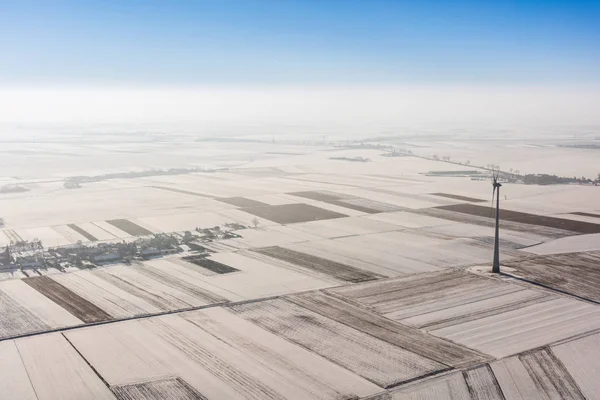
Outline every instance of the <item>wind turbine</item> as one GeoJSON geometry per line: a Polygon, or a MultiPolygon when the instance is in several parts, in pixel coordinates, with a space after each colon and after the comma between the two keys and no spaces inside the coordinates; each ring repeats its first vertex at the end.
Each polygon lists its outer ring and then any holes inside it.
{"type": "Polygon", "coordinates": [[[493,181],[492,208],[493,210],[494,195],[496,195],[495,230],[494,250],[493,261],[493,266],[492,273],[500,273],[499,248],[499,208],[500,188],[502,185],[498,182],[499,170],[493,172],[493,181]]]}

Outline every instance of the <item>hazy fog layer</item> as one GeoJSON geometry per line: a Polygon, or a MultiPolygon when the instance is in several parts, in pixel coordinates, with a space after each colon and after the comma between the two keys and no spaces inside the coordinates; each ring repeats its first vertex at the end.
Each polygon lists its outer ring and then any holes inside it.
{"type": "Polygon", "coordinates": [[[484,87],[480,86],[398,87],[257,87],[238,88],[218,87],[156,87],[150,88],[128,87],[95,87],[0,88],[0,123],[11,124],[64,123],[85,124],[106,123],[161,124],[179,126],[188,124],[193,127],[208,124],[226,126],[237,126],[247,124],[284,124],[290,126],[307,124],[316,127],[326,124],[351,127],[355,129],[419,125],[439,125],[449,128],[472,125],[482,126],[565,125],[580,125],[600,124],[600,88],[594,87],[484,87]]]}

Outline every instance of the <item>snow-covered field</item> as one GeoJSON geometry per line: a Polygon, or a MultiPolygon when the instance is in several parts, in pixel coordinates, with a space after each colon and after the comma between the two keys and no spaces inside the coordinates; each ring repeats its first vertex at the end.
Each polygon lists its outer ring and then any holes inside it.
{"type": "Polygon", "coordinates": [[[491,182],[459,177],[427,176],[427,172],[472,170],[474,165],[494,163],[526,172],[587,175],[600,166],[583,150],[504,144],[502,155],[496,143],[464,145],[441,142],[422,143],[412,151],[421,155],[439,154],[471,159],[471,167],[413,157],[384,157],[381,150],[303,144],[200,142],[182,135],[177,142],[88,142],[68,141],[31,145],[26,163],[14,143],[0,167],[0,181],[20,184],[30,191],[0,195],[0,246],[37,238],[46,246],[128,240],[140,232],[179,232],[234,223],[248,227],[237,232],[241,237],[203,243],[211,252],[199,266],[177,255],[87,269],[0,270],[0,399],[118,398],[126,393],[171,390],[212,399],[327,399],[358,398],[387,399],[466,398],[490,393],[553,398],[554,389],[533,383],[551,379],[561,382],[570,397],[593,398],[599,388],[586,371],[597,369],[597,331],[600,327],[600,307],[590,296],[600,291],[592,263],[600,249],[598,233],[583,234],[568,224],[559,229],[538,224],[542,215],[585,224],[586,229],[600,229],[600,187],[571,185],[551,186],[502,185],[501,209],[530,214],[524,221],[501,221],[501,261],[507,265],[505,277],[471,273],[490,269],[493,245],[493,218],[439,209],[444,206],[466,204],[490,207],[491,182]],[[82,184],[82,189],[65,189],[62,182],[69,176],[174,168],[228,168],[218,171],[122,178],[82,184]],[[553,272],[543,266],[550,256],[556,268],[569,253],[577,253],[577,261],[553,272]],[[103,316],[98,326],[86,326],[86,309],[103,316]],[[578,281],[561,280],[556,274],[577,267],[578,281]],[[368,162],[335,161],[332,157],[369,158],[368,162]],[[554,161],[563,156],[577,165],[554,161]],[[209,264],[225,266],[225,271],[211,268],[209,264]],[[539,370],[544,361],[552,368],[539,370]]]}

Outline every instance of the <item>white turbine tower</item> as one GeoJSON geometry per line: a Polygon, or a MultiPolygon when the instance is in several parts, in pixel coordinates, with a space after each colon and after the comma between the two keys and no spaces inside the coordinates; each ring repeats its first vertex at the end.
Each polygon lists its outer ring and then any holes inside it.
{"type": "Polygon", "coordinates": [[[494,254],[493,257],[493,266],[492,273],[500,273],[499,248],[499,208],[500,188],[502,185],[498,181],[499,171],[495,171],[493,174],[493,181],[492,208],[493,210],[494,195],[496,195],[495,226],[494,254]]]}

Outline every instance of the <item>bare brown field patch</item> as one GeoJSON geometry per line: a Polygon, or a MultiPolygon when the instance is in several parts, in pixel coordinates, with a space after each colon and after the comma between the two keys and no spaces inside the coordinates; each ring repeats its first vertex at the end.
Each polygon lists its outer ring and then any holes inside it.
{"type": "Polygon", "coordinates": [[[94,236],[86,231],[75,224],[68,224],[67,226],[77,232],[83,236],[87,239],[91,241],[98,241],[98,239],[94,236]]]}
{"type": "Polygon", "coordinates": [[[347,217],[347,215],[320,208],[308,204],[300,203],[295,204],[271,205],[258,207],[242,208],[242,211],[246,212],[271,221],[282,224],[287,224],[337,218],[347,217]]]}
{"type": "Polygon", "coordinates": [[[228,198],[217,198],[218,201],[231,205],[238,207],[257,207],[270,206],[267,204],[262,202],[249,199],[242,197],[230,197],[228,198]]]}
{"type": "MultiPolygon", "coordinates": [[[[414,214],[463,223],[468,224],[493,228],[495,224],[494,218],[490,218],[490,210],[488,207],[488,214],[484,216],[469,214],[435,207],[427,208],[408,210],[406,211],[414,214]]],[[[577,235],[577,233],[572,231],[544,226],[527,224],[505,220],[501,218],[501,229],[512,230],[510,231],[529,233],[537,236],[541,236],[549,238],[560,238],[577,235]]]]}
{"type": "Polygon", "coordinates": [[[600,214],[597,214],[585,212],[573,212],[570,214],[576,215],[590,217],[595,218],[599,218],[600,220],[600,214]]]}
{"type": "Polygon", "coordinates": [[[207,400],[207,398],[201,394],[181,378],[177,377],[139,383],[111,387],[111,389],[118,400],[162,400],[166,399],[173,400],[207,400]]]}
{"type": "Polygon", "coordinates": [[[140,226],[126,219],[115,219],[113,220],[107,220],[106,222],[127,233],[133,236],[142,236],[151,235],[154,233],[147,229],[140,226]]]}
{"type": "Polygon", "coordinates": [[[360,282],[383,278],[383,276],[378,274],[353,267],[323,258],[281,247],[275,246],[271,246],[252,250],[252,251],[280,260],[294,264],[332,277],[336,279],[348,282],[360,282]]]}
{"type": "MultiPolygon", "coordinates": [[[[559,229],[575,232],[583,234],[600,233],[600,224],[571,220],[547,216],[526,213],[508,210],[501,210],[500,215],[501,221],[508,221],[559,229]]],[[[439,206],[438,209],[446,210],[483,217],[491,218],[495,218],[495,211],[489,207],[470,204],[458,204],[454,205],[439,206]]]]}
{"type": "Polygon", "coordinates": [[[204,257],[205,256],[189,256],[185,257],[182,257],[182,259],[203,268],[218,274],[225,274],[234,272],[238,272],[239,270],[235,268],[204,257]]]}
{"type": "Polygon", "coordinates": [[[111,315],[98,307],[47,276],[39,276],[25,279],[23,281],[43,295],[57,304],[85,323],[91,323],[105,321],[113,319],[111,315]]]}
{"type": "Polygon", "coordinates": [[[156,189],[173,192],[176,193],[189,195],[210,199],[214,197],[212,196],[200,193],[184,190],[180,189],[161,186],[148,186],[155,189],[156,189]]]}
{"type": "Polygon", "coordinates": [[[430,193],[430,194],[435,196],[448,198],[462,201],[471,202],[485,202],[486,200],[479,199],[460,195],[444,193],[430,193]]]}
{"type": "Polygon", "coordinates": [[[390,211],[398,211],[404,209],[395,205],[379,202],[374,200],[366,199],[355,196],[326,191],[306,191],[302,192],[293,192],[288,194],[322,202],[343,207],[354,210],[371,214],[390,211]]]}
{"type": "Polygon", "coordinates": [[[300,192],[292,192],[287,194],[291,195],[296,196],[318,201],[328,202],[332,201],[336,201],[349,197],[344,195],[333,192],[327,191],[302,191],[300,192]]]}

